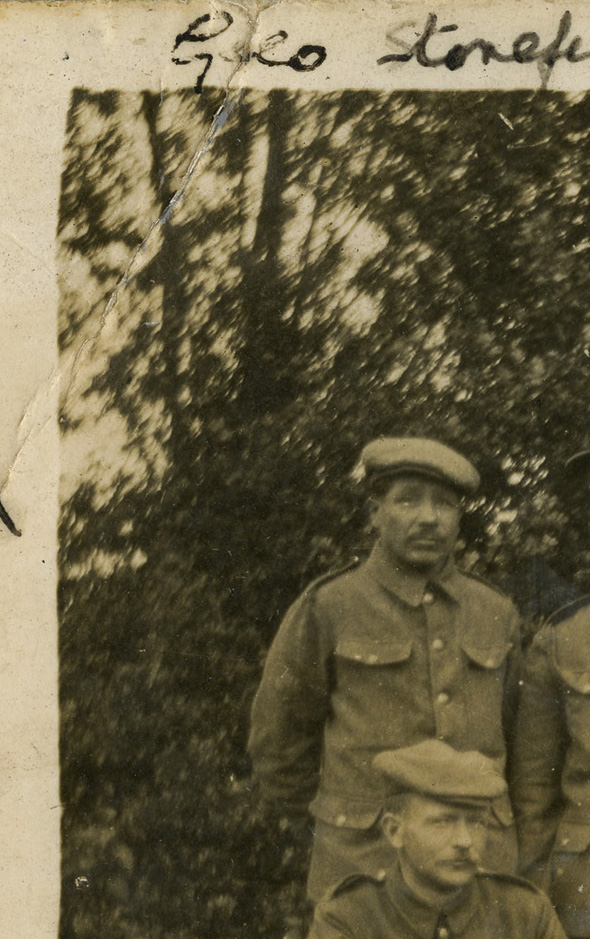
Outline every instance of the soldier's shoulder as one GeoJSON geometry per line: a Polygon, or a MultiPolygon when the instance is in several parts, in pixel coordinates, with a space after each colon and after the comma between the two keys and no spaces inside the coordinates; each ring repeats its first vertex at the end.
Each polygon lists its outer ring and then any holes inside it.
{"type": "Polygon", "coordinates": [[[366,891],[381,890],[385,882],[385,877],[376,877],[368,874],[356,873],[347,876],[328,890],[327,899],[335,899],[350,895],[360,891],[366,891]]]}
{"type": "Polygon", "coordinates": [[[304,592],[306,594],[313,594],[324,588],[331,586],[334,582],[338,581],[357,570],[361,563],[361,559],[355,556],[342,565],[334,568],[317,577],[308,584],[304,592]]]}
{"type": "Polygon", "coordinates": [[[556,610],[548,619],[548,625],[551,627],[556,627],[574,618],[585,619],[590,623],[590,595],[586,594],[573,600],[556,610]]]}
{"type": "Polygon", "coordinates": [[[315,917],[317,921],[328,921],[333,925],[337,924],[340,928],[339,934],[349,936],[366,935],[367,923],[373,921],[385,903],[387,894],[383,889],[384,880],[362,873],[355,873],[346,877],[327,890],[316,908],[315,917]]]}
{"type": "Polygon", "coordinates": [[[477,878],[479,882],[489,887],[497,892],[524,896],[531,895],[542,898],[545,896],[540,889],[525,879],[515,874],[484,870],[477,872],[477,878]]]}
{"type": "Polygon", "coordinates": [[[474,591],[478,591],[496,598],[498,602],[508,606],[513,606],[513,602],[510,596],[501,588],[496,584],[483,576],[472,571],[461,570],[460,573],[474,591]]]}

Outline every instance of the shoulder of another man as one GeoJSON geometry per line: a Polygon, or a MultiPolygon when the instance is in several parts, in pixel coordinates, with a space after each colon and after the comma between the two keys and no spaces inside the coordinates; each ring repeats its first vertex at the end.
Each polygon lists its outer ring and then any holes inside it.
{"type": "Polygon", "coordinates": [[[579,597],[563,606],[557,610],[549,617],[547,622],[549,627],[556,627],[563,623],[576,617],[590,620],[590,595],[586,594],[579,597]]]}
{"type": "Polygon", "coordinates": [[[323,902],[347,896],[363,888],[378,889],[382,888],[385,882],[385,877],[376,877],[369,874],[357,873],[347,876],[330,888],[324,896],[323,902]]]}
{"type": "Polygon", "coordinates": [[[383,892],[384,879],[361,873],[357,873],[348,876],[328,889],[317,906],[314,915],[314,923],[330,922],[332,929],[331,936],[335,926],[339,935],[346,936],[366,935],[367,925],[383,904],[385,896],[383,892]]]}
{"type": "Polygon", "coordinates": [[[459,570],[460,575],[468,582],[470,588],[475,592],[480,592],[483,594],[491,595],[502,605],[508,607],[514,607],[513,601],[509,595],[496,584],[484,577],[472,571],[459,570]]]}
{"type": "Polygon", "coordinates": [[[529,895],[533,895],[541,899],[546,899],[545,894],[537,887],[525,879],[514,874],[492,871],[483,870],[477,872],[477,878],[478,882],[488,885],[494,890],[507,894],[524,896],[529,895]]]}
{"type": "Polygon", "coordinates": [[[555,663],[559,663],[565,653],[568,662],[578,654],[580,664],[586,666],[589,660],[590,646],[590,595],[584,595],[567,604],[556,611],[548,618],[536,635],[532,647],[543,651],[554,658],[555,663]]]}

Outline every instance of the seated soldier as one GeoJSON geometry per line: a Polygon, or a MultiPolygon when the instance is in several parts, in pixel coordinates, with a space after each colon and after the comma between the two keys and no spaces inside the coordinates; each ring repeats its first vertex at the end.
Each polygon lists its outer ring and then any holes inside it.
{"type": "Polygon", "coordinates": [[[505,791],[506,786],[493,761],[476,751],[459,752],[440,740],[428,740],[407,748],[382,752],[374,759],[374,766],[387,777],[391,792],[382,815],[383,830],[391,848],[391,866],[376,877],[355,874],[329,890],[317,907],[308,939],[451,939],[455,937],[497,939],[563,939],[565,935],[548,900],[538,889],[513,875],[485,872],[477,866],[485,848],[491,801],[505,791]]]}

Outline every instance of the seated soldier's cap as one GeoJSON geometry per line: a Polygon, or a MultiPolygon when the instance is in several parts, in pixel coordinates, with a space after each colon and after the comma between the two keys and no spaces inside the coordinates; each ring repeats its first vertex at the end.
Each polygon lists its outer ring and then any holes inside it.
{"type": "Polygon", "coordinates": [[[407,748],[385,751],[377,755],[373,762],[375,768],[387,776],[390,793],[414,792],[439,801],[457,803],[476,803],[497,798],[507,791],[506,783],[499,771],[496,762],[477,751],[459,751],[439,740],[429,739],[407,748]]]}
{"type": "Polygon", "coordinates": [[[381,437],[366,445],[361,454],[361,464],[367,477],[390,477],[410,473],[417,474],[443,482],[465,493],[474,493],[479,486],[480,478],[474,466],[463,456],[451,448],[435,440],[411,437],[381,437]]]}

